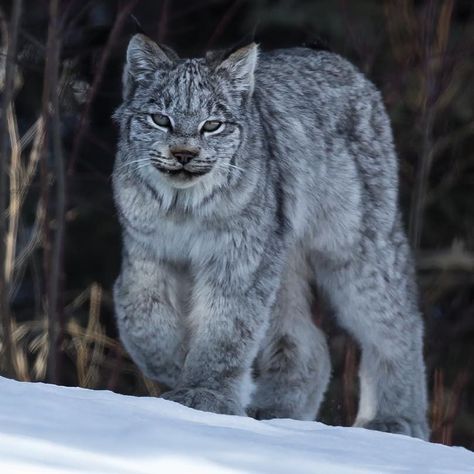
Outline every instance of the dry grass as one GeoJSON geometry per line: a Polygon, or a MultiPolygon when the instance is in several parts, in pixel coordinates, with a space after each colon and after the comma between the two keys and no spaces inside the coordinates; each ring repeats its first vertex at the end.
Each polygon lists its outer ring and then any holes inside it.
{"type": "MultiPolygon", "coordinates": [[[[65,330],[61,350],[67,357],[73,370],[77,386],[92,389],[118,389],[122,378],[133,378],[138,394],[147,394],[151,396],[159,396],[160,390],[159,385],[143,376],[129,358],[119,342],[105,334],[105,330],[100,321],[103,289],[95,282],[86,290],[79,295],[66,307],[69,317],[65,330]],[[83,319],[83,310],[87,307],[87,323],[85,327],[80,324],[79,319],[83,319]],[[74,312],[81,316],[74,317],[74,312]]],[[[11,327],[13,351],[15,355],[13,363],[14,367],[14,378],[21,381],[42,381],[46,378],[49,346],[48,335],[48,318],[42,317],[41,319],[19,323],[12,318],[11,327]]]]}

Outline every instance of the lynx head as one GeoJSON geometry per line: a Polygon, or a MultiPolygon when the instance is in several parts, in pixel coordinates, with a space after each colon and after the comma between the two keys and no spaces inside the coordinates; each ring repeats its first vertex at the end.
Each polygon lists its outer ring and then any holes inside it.
{"type": "Polygon", "coordinates": [[[257,45],[253,44],[225,55],[209,55],[205,58],[195,59],[180,59],[171,49],[157,44],[141,34],[134,36],[129,43],[123,79],[123,104],[115,116],[121,120],[121,150],[127,165],[156,189],[166,187],[176,189],[190,188],[200,182],[206,182],[206,186],[218,186],[225,182],[229,174],[243,172],[234,162],[238,150],[246,131],[246,117],[254,83],[254,71],[257,60],[257,45]]]}

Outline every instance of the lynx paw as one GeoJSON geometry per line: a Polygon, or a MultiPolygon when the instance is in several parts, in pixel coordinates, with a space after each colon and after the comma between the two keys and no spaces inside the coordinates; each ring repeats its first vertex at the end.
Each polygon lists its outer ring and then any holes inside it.
{"type": "Polygon", "coordinates": [[[221,414],[225,414],[245,416],[245,412],[242,406],[234,400],[218,392],[203,388],[181,388],[164,393],[161,398],[176,402],[194,409],[221,414]]]}
{"type": "Polygon", "coordinates": [[[422,439],[427,440],[429,436],[429,431],[426,422],[417,421],[401,418],[376,418],[368,422],[356,423],[355,426],[359,426],[365,428],[379,431],[397,434],[401,434],[422,439]]]}

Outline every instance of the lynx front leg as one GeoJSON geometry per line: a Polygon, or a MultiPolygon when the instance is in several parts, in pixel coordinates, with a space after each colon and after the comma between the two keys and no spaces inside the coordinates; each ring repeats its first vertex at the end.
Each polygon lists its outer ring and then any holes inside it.
{"type": "Polygon", "coordinates": [[[238,265],[231,266],[223,259],[217,269],[207,269],[197,276],[190,322],[190,331],[189,350],[186,357],[182,374],[177,389],[164,394],[164,398],[175,401],[200,410],[226,414],[245,415],[245,407],[249,402],[251,387],[251,367],[268,322],[269,308],[275,295],[278,279],[269,268],[272,263],[259,265],[258,270],[246,271],[243,258],[238,265]],[[231,273],[225,270],[232,267],[231,273]]]}
{"type": "Polygon", "coordinates": [[[123,262],[122,271],[114,286],[114,298],[117,321],[122,342],[134,361],[147,376],[169,387],[174,387],[181,372],[184,355],[183,342],[183,331],[176,285],[176,272],[173,268],[157,263],[151,259],[136,255],[127,255],[123,262]]]}
{"type": "Polygon", "coordinates": [[[422,340],[423,332],[422,321],[417,308],[416,293],[413,280],[413,270],[404,233],[396,229],[392,234],[382,239],[367,240],[361,243],[360,254],[351,261],[339,265],[322,260],[315,261],[320,283],[327,290],[342,325],[355,336],[362,348],[360,375],[361,396],[358,415],[355,425],[378,430],[424,438],[428,437],[425,370],[422,354],[422,340]]]}

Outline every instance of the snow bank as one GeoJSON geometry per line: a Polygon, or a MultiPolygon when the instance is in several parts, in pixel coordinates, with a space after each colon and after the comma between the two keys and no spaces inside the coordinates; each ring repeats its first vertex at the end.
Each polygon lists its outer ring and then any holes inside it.
{"type": "Polygon", "coordinates": [[[457,472],[474,473],[474,453],[464,449],[432,444],[398,435],[392,435],[354,428],[330,427],[320,423],[289,420],[258,421],[248,418],[218,415],[200,412],[160,399],[128,397],[104,391],[95,391],[34,383],[21,383],[0,377],[0,472],[4,474],[31,473],[99,473],[103,474],[158,473],[232,473],[241,472],[264,473],[309,473],[316,474],[349,473],[450,473],[457,472]]]}

